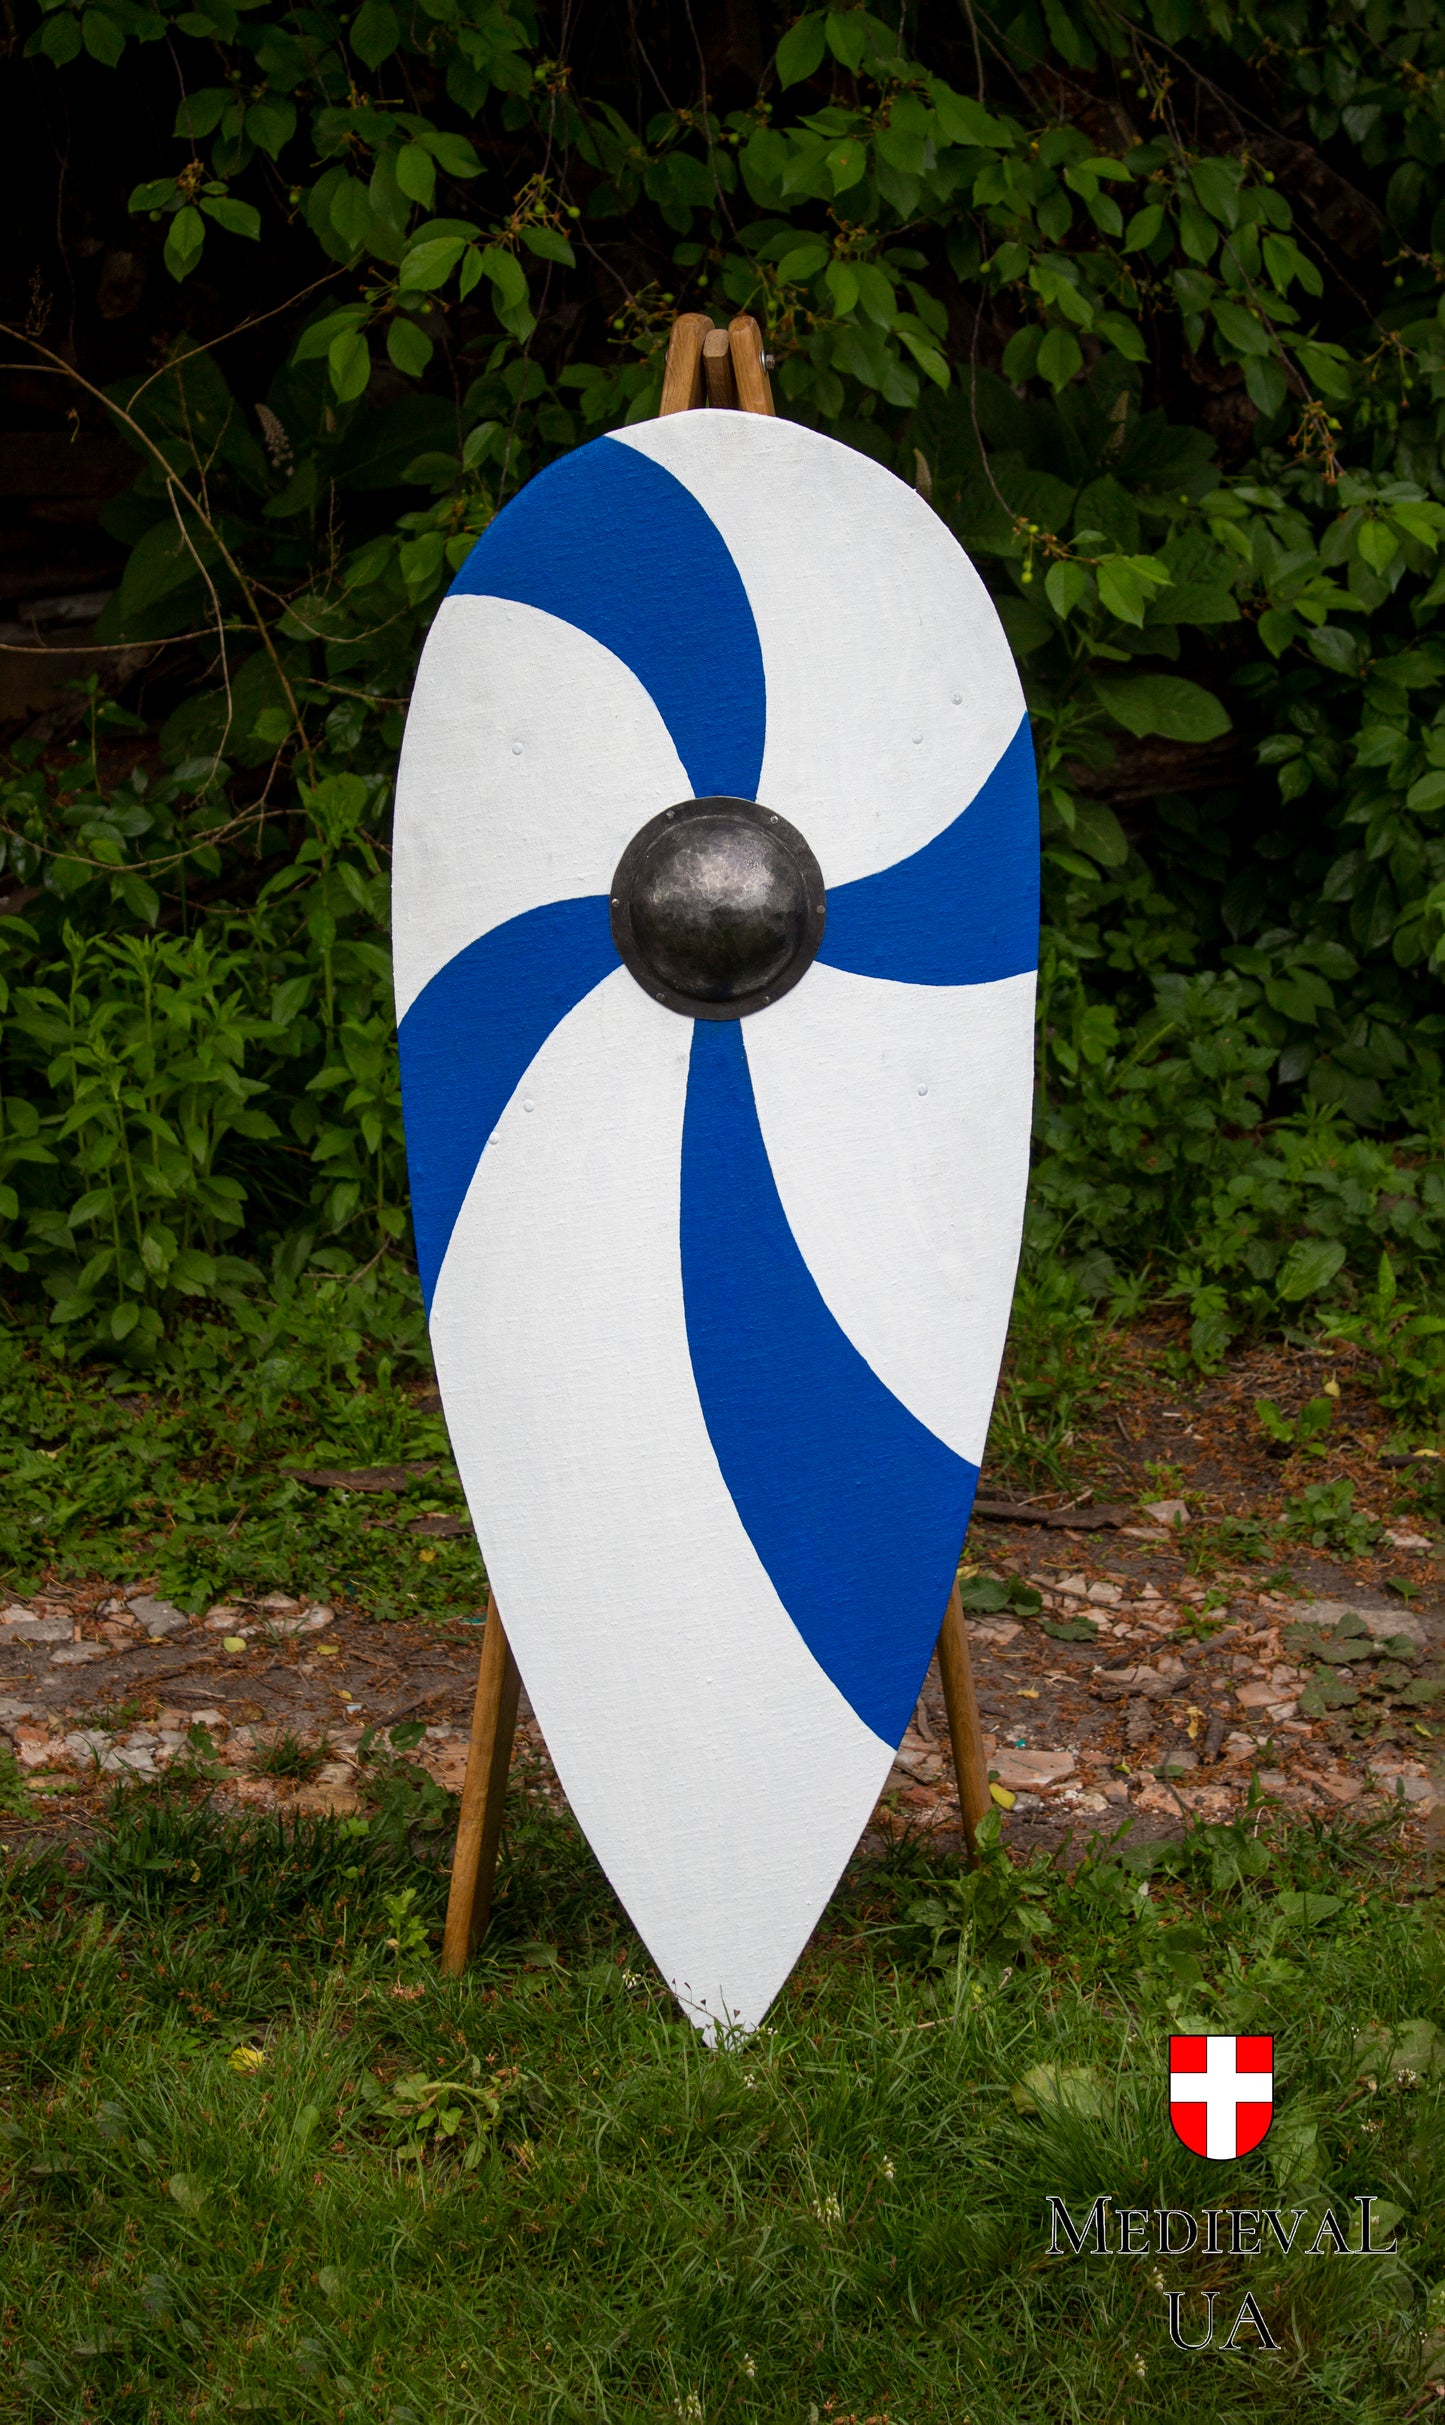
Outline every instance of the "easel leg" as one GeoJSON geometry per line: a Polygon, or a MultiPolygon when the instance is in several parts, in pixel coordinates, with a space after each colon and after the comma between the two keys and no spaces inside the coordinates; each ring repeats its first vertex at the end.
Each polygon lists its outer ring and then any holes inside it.
{"type": "Polygon", "coordinates": [[[440,1965],[445,1976],[459,1976],[483,1935],[488,1923],[521,1680],[493,1598],[489,1596],[440,1965]]]}
{"type": "Polygon", "coordinates": [[[976,1829],[992,1805],[981,1726],[963,1610],[956,1582],[952,1591],[938,1641],[938,1659],[948,1717],[959,1795],[964,1839],[970,1858],[977,1858],[976,1829]]]}

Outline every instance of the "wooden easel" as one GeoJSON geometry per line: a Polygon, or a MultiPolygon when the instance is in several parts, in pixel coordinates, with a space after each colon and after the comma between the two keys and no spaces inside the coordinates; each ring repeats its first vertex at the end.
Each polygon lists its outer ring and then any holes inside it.
{"type": "MultiPolygon", "coordinates": [[[[521,1679],[494,1600],[489,1596],[442,1950],[442,1971],[451,1977],[460,1974],[484,1935],[489,1918],[521,1679]]],[[[737,315],[723,331],[706,314],[690,313],[677,318],[669,338],[659,416],[692,409],[731,409],[772,415],[774,408],[759,325],[751,315],[737,315]]],[[[971,1858],[976,1856],[975,1830],[990,1806],[988,1775],[964,1616],[956,1582],[938,1636],[938,1657],[959,1792],[965,1844],[971,1858]]]]}

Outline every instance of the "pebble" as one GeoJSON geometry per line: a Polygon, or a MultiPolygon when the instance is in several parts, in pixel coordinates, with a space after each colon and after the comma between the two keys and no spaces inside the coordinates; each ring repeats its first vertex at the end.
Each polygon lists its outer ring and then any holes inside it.
{"type": "Polygon", "coordinates": [[[99,1643],[81,1642],[53,1650],[51,1654],[51,1664],[57,1666],[80,1665],[108,1655],[107,1646],[99,1643]]]}
{"type": "Polygon", "coordinates": [[[63,1736],[63,1748],[73,1758],[85,1764],[111,1748],[111,1736],[102,1729],[77,1729],[63,1736]]]}
{"type": "Polygon", "coordinates": [[[160,1639],[178,1630],[186,1628],[191,1620],[171,1603],[144,1595],[129,1601],[129,1613],[142,1627],[151,1639],[160,1639]]]}
{"type": "Polygon", "coordinates": [[[1371,1639],[1386,1639],[1395,1634],[1407,1635],[1419,1646],[1425,1646],[1426,1637],[1419,1619],[1407,1610],[1383,1605],[1357,1606],[1338,1600],[1322,1599],[1303,1604],[1295,1603],[1291,1612],[1295,1622],[1320,1628],[1330,1628],[1346,1616],[1361,1618],[1371,1639]]]}
{"type": "Polygon", "coordinates": [[[1018,1791],[1041,1785],[1050,1785],[1060,1782],[1075,1770],[1075,1755],[1070,1751],[1022,1751],[1014,1749],[1002,1749],[989,1761],[990,1770],[1007,1790],[1018,1791]]]}
{"type": "Polygon", "coordinates": [[[1236,1697],[1242,1708],[1272,1710],[1286,1706],[1292,1715],[1295,1705],[1292,1700],[1285,1703],[1279,1690],[1270,1682],[1253,1682],[1237,1687],[1236,1697]]]}
{"type": "Polygon", "coordinates": [[[1,1624],[0,1645],[8,1641],[51,1643],[68,1642],[72,1639],[74,1630],[72,1621],[65,1618],[38,1618],[22,1610],[6,1612],[1,1624]]]}
{"type": "Polygon", "coordinates": [[[261,1629],[269,1636],[292,1636],[303,1633],[312,1633],[322,1630],[334,1622],[334,1611],[328,1606],[320,1604],[302,1613],[294,1615],[278,1615],[270,1618],[261,1629]]]}

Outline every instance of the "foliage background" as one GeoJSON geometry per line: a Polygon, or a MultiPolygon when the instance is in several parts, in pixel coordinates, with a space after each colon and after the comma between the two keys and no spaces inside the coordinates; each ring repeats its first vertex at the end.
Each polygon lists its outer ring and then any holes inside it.
{"type": "MultiPolygon", "coordinates": [[[[291,1330],[385,1330],[388,1357],[424,1355],[410,1256],[386,938],[390,794],[410,677],[430,615],[487,519],[553,454],[656,409],[665,332],[678,309],[753,310],[766,328],[780,409],[872,454],[928,493],[984,571],[1023,664],[1039,755],[1047,871],[1032,1249],[1086,1297],[1177,1296],[1205,1366],[1247,1327],[1332,1323],[1380,1358],[1388,1402],[1416,1435],[1438,1419],[1441,1342],[1429,1299],[1445,1204],[1440,1158],[1445,920],[1445,577],[1441,405],[1445,397],[1445,29],[1435,6],[1086,0],[783,12],[732,0],[531,9],[523,0],[367,0],[357,9],[235,0],[21,0],[3,82],[15,188],[6,311],[14,491],[36,440],[109,451],[103,501],[50,522],[109,593],[69,703],[13,726],[0,803],[0,1258],[7,1320],[47,1330],[51,1352],[222,1378],[243,1358],[282,1377],[291,1330]]],[[[26,536],[11,514],[9,595],[23,595],[26,536]]]]}

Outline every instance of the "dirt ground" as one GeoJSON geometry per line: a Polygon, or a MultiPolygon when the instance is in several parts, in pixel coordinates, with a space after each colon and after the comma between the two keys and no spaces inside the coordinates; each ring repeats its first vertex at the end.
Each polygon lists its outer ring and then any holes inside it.
{"type": "MultiPolygon", "coordinates": [[[[1088,1486],[1024,1498],[984,1479],[963,1573],[971,1598],[993,1577],[1014,1604],[973,1614],[970,1632],[985,1739],[1008,1840],[1022,1848],[1133,1823],[1137,1836],[1176,1831],[1188,1813],[1228,1818],[1256,1788],[1297,1813],[1397,1811],[1432,1835],[1445,1818],[1445,1555],[1438,1522],[1417,1512],[1409,1474],[1382,1461],[1389,1432],[1347,1366],[1282,1349],[1238,1359],[1218,1378],[1179,1392],[1161,1380],[1145,1339],[1121,1343],[1119,1376],[1076,1460],[1088,1486]],[[1384,1533],[1368,1554],[1353,1558],[1298,1544],[1271,1527],[1306,1484],[1347,1478],[1384,1533]],[[1341,1387],[1326,1453],[1272,1455],[1253,1408],[1266,1395],[1291,1418],[1332,1377],[1341,1387]]],[[[206,1744],[223,1792],[243,1804],[346,1811],[355,1807],[364,1730],[417,1720],[427,1731],[411,1753],[446,1787],[461,1785],[481,1620],[445,1627],[380,1623],[274,1595],[189,1617],[144,1591],[117,1592],[97,1577],[83,1587],[55,1585],[0,1613],[0,1729],[35,1789],[33,1815],[0,1819],[5,1846],[91,1831],[119,1774],[151,1775],[206,1744]]],[[[874,1822],[956,1835],[959,1814],[937,1668],[932,1669],[874,1822]]],[[[560,1792],[525,1697],[516,1753],[543,1791],[560,1792]]]]}

